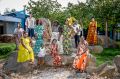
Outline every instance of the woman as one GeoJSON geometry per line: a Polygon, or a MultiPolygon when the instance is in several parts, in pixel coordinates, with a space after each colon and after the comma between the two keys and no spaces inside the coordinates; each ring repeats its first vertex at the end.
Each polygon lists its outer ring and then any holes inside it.
{"type": "Polygon", "coordinates": [[[17,50],[20,42],[20,39],[23,35],[23,31],[25,31],[21,28],[21,24],[19,22],[16,29],[15,27],[14,33],[16,41],[16,48],[17,50]]]}
{"type": "Polygon", "coordinates": [[[84,72],[86,68],[87,62],[87,58],[89,53],[88,44],[86,40],[85,41],[83,36],[82,36],[79,44],[77,54],[74,60],[73,64],[73,68],[74,68],[79,71],[82,72],[84,72]]]}
{"type": "Polygon", "coordinates": [[[40,48],[43,43],[43,36],[44,28],[42,24],[42,21],[41,20],[37,20],[37,24],[36,22],[37,26],[35,28],[35,32],[36,40],[34,48],[34,51],[37,55],[40,51],[40,48]]]}
{"type": "Polygon", "coordinates": [[[61,27],[59,27],[59,32],[58,41],[59,53],[59,54],[63,54],[63,28],[61,27]]]}
{"type": "Polygon", "coordinates": [[[23,62],[30,61],[31,64],[35,63],[34,62],[34,55],[33,50],[31,46],[31,40],[28,36],[28,33],[24,31],[23,33],[23,37],[21,37],[20,45],[19,46],[18,55],[17,62],[23,62]]]}
{"type": "Polygon", "coordinates": [[[57,39],[58,41],[59,31],[59,23],[56,21],[55,21],[52,26],[52,33],[51,42],[53,39],[57,39]]]}
{"type": "Polygon", "coordinates": [[[87,41],[89,45],[96,45],[97,43],[97,23],[93,17],[92,20],[89,25],[87,38],[87,41]]]}
{"type": "Polygon", "coordinates": [[[57,40],[55,39],[53,39],[51,45],[50,46],[50,50],[51,52],[50,53],[52,56],[54,60],[53,62],[54,66],[61,66],[62,63],[61,58],[61,57],[58,52],[58,47],[57,40]]]}
{"type": "Polygon", "coordinates": [[[44,27],[44,31],[45,29],[44,34],[44,42],[50,42],[51,38],[52,31],[51,28],[51,21],[50,23],[49,19],[44,18],[40,18],[43,23],[42,23],[44,27]]]}
{"type": "Polygon", "coordinates": [[[66,19],[65,26],[63,28],[63,46],[64,54],[66,55],[70,55],[72,53],[71,48],[72,47],[71,42],[71,37],[72,33],[71,35],[72,27],[69,27],[68,22],[66,19]]]}

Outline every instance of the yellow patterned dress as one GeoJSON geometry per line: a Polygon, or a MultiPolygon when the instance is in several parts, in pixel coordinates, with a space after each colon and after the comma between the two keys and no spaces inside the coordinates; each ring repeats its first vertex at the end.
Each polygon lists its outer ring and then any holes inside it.
{"type": "Polygon", "coordinates": [[[95,21],[91,22],[90,22],[88,30],[87,41],[89,45],[96,45],[97,43],[97,22],[95,21]]]}
{"type": "Polygon", "coordinates": [[[18,55],[17,62],[25,62],[31,60],[32,60],[33,63],[34,61],[34,53],[32,47],[30,45],[30,38],[29,37],[25,38],[22,37],[21,40],[22,38],[23,42],[29,50],[31,52],[27,52],[29,51],[25,48],[24,48],[22,44],[19,45],[18,55]]]}

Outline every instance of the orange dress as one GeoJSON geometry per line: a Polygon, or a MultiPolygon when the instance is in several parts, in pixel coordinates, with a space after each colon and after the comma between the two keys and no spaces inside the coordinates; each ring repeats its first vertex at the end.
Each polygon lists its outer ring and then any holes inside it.
{"type": "Polygon", "coordinates": [[[97,44],[97,22],[95,20],[94,22],[90,22],[88,30],[87,39],[88,44],[92,44],[93,45],[97,44]]]}
{"type": "Polygon", "coordinates": [[[87,45],[88,45],[86,41],[84,41],[84,43],[79,45],[76,57],[75,58],[73,64],[73,68],[75,68],[77,70],[84,71],[86,67],[87,63],[87,56],[89,52],[89,51],[87,47],[87,45]]]}

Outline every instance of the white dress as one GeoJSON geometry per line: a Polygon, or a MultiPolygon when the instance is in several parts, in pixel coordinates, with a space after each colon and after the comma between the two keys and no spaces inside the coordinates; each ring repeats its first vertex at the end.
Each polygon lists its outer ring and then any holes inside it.
{"type": "Polygon", "coordinates": [[[38,53],[38,57],[44,57],[46,54],[45,48],[40,48],[40,52],[38,53]]]}
{"type": "Polygon", "coordinates": [[[61,35],[60,40],[58,42],[59,54],[63,54],[63,35],[61,35]]]}

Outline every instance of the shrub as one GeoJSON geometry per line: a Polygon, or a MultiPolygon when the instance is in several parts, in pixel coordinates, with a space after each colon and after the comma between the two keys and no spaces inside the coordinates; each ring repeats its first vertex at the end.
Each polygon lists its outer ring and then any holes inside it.
{"type": "Polygon", "coordinates": [[[0,55],[5,55],[15,50],[16,47],[14,43],[0,43],[0,55]]]}

